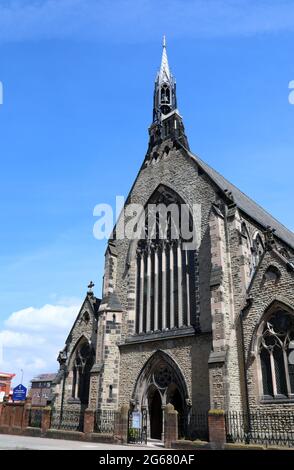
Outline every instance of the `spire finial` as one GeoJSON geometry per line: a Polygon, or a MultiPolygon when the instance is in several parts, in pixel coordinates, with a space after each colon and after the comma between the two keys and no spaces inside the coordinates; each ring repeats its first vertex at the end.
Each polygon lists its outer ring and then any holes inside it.
{"type": "Polygon", "coordinates": [[[163,48],[167,47],[166,46],[166,37],[167,36],[163,35],[163,48]]]}
{"type": "Polygon", "coordinates": [[[93,287],[96,285],[91,281],[88,286],[88,293],[89,295],[93,295],[93,287]]]}

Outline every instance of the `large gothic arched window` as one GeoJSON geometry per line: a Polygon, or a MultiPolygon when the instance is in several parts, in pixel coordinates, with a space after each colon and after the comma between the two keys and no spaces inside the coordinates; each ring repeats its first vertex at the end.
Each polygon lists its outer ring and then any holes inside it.
{"type": "Polygon", "coordinates": [[[156,331],[178,328],[194,324],[195,300],[195,271],[196,251],[190,246],[188,237],[183,238],[182,229],[186,222],[189,234],[193,233],[193,222],[187,206],[183,204],[179,197],[169,190],[162,190],[157,192],[149,202],[145,214],[145,238],[139,240],[137,248],[136,305],[136,333],[156,331]],[[168,209],[162,218],[160,207],[164,211],[168,209]],[[151,212],[148,210],[152,206],[151,212]]]}
{"type": "Polygon", "coordinates": [[[294,315],[282,310],[277,310],[265,323],[260,342],[260,359],[264,397],[289,397],[294,396],[294,315]]]}

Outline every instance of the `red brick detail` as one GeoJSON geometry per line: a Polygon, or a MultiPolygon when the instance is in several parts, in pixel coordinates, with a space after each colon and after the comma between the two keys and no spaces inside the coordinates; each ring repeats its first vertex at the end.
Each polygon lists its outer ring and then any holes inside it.
{"type": "Polygon", "coordinates": [[[95,417],[94,415],[94,411],[90,409],[86,409],[84,415],[84,432],[85,434],[89,434],[93,433],[94,429],[94,421],[95,417]]]}
{"type": "Polygon", "coordinates": [[[210,410],[208,416],[209,436],[209,440],[212,446],[216,448],[222,448],[226,441],[225,414],[223,410],[210,410]]]}
{"type": "Polygon", "coordinates": [[[51,408],[49,407],[45,407],[47,408],[43,408],[42,412],[42,416],[41,427],[42,434],[44,434],[50,429],[51,421],[51,408]]]}

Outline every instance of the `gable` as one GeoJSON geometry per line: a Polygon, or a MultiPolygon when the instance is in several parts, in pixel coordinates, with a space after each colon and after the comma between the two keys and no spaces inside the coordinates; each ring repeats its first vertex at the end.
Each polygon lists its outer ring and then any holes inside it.
{"type": "Polygon", "coordinates": [[[92,335],[95,330],[96,320],[96,312],[98,309],[100,303],[100,299],[92,298],[96,300],[92,301],[90,300],[88,294],[83,302],[75,321],[71,329],[65,342],[70,348],[76,343],[80,336],[84,335],[90,339],[92,335]]]}
{"type": "Polygon", "coordinates": [[[267,250],[264,254],[248,288],[248,297],[252,298],[254,303],[256,302],[260,302],[264,305],[277,297],[286,299],[290,302],[294,301],[294,268],[292,264],[278,252],[275,250],[267,250]]]}

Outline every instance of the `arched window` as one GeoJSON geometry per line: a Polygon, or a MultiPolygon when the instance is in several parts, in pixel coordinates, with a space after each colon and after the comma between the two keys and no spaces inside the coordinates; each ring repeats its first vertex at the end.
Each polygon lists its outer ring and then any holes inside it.
{"type": "Polygon", "coordinates": [[[263,393],[264,397],[290,397],[294,396],[294,359],[291,353],[294,349],[294,315],[282,310],[278,310],[271,315],[265,323],[260,342],[260,350],[259,348],[263,388],[263,393]]]}
{"type": "Polygon", "coordinates": [[[245,239],[246,237],[246,244],[249,248],[250,241],[250,237],[249,232],[247,226],[245,222],[242,222],[241,229],[241,233],[244,237],[245,239]]]}
{"type": "Polygon", "coordinates": [[[271,281],[275,283],[277,283],[279,280],[281,276],[281,272],[280,271],[276,266],[270,265],[265,272],[264,277],[264,281],[271,281]]]}
{"type": "Polygon", "coordinates": [[[253,265],[253,269],[255,269],[258,265],[261,257],[264,251],[264,245],[260,235],[258,233],[254,236],[252,246],[253,265]]]}
{"type": "Polygon", "coordinates": [[[156,193],[147,206],[145,213],[145,228],[144,239],[139,240],[137,248],[136,307],[136,333],[156,331],[182,327],[195,324],[194,316],[195,308],[195,263],[196,253],[195,249],[191,249],[187,235],[193,233],[193,222],[186,205],[185,206],[176,194],[164,190],[156,193]],[[187,224],[188,229],[183,239],[183,228],[187,224]]]}
{"type": "Polygon", "coordinates": [[[161,103],[164,104],[170,104],[170,90],[168,86],[167,85],[163,85],[161,89],[161,103]]]}
{"type": "Polygon", "coordinates": [[[76,348],[75,357],[72,370],[73,374],[72,395],[73,399],[79,399],[82,404],[88,404],[89,397],[90,377],[90,372],[92,367],[94,363],[94,354],[91,347],[87,341],[82,341],[80,345],[76,348]]]}

